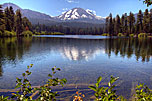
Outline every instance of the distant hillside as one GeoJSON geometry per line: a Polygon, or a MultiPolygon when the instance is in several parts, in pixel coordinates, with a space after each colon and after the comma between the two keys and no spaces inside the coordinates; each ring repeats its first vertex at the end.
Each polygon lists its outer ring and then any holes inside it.
{"type": "Polygon", "coordinates": [[[35,11],[34,11],[27,9],[23,9],[16,5],[12,3],[4,3],[2,6],[4,10],[7,6],[8,7],[12,6],[15,12],[17,9],[20,9],[23,15],[24,16],[28,18],[30,20],[37,19],[37,21],[41,20],[45,20],[54,21],[54,18],[46,14],[35,11]]]}

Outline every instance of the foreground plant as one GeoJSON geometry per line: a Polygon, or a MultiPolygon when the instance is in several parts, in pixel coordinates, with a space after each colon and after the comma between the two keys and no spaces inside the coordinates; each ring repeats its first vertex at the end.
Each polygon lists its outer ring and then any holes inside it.
{"type": "Polygon", "coordinates": [[[101,87],[100,85],[102,78],[103,77],[99,77],[97,80],[97,84],[96,82],[95,86],[89,86],[89,88],[93,90],[94,91],[96,92],[94,94],[96,98],[96,101],[112,101],[119,100],[124,101],[125,99],[123,97],[116,95],[116,90],[113,89],[117,86],[112,84],[117,80],[118,80],[119,77],[115,78],[116,77],[111,76],[111,79],[109,83],[108,82],[108,87],[101,87]]]}
{"type": "MultiPolygon", "coordinates": [[[[68,81],[64,78],[65,79],[60,79],[55,77],[56,72],[60,71],[60,68],[55,68],[57,67],[52,68],[52,73],[48,75],[49,77],[49,78],[45,85],[42,86],[38,88],[32,88],[31,85],[30,81],[28,80],[28,76],[31,75],[30,68],[32,68],[33,64],[29,65],[31,66],[27,66],[27,70],[22,74],[23,78],[23,79],[16,78],[17,80],[16,87],[14,87],[18,90],[16,93],[12,93],[12,97],[11,98],[3,96],[4,95],[0,96],[0,101],[15,101],[13,100],[21,101],[55,101],[57,96],[59,96],[58,93],[59,92],[54,92],[52,91],[52,87],[57,86],[64,86],[64,84],[68,81]],[[34,100],[33,99],[33,97],[37,94],[38,97],[34,100]]],[[[89,86],[89,88],[96,92],[94,94],[95,96],[95,100],[98,101],[127,101],[122,96],[118,96],[115,89],[116,85],[114,85],[115,81],[117,81],[119,77],[115,78],[116,77],[111,76],[111,78],[108,84],[108,87],[101,87],[101,83],[102,77],[99,77],[97,80],[97,84],[96,82],[95,86],[89,86]]],[[[150,89],[146,86],[143,85],[145,84],[140,84],[136,86],[136,92],[134,100],[137,101],[152,101],[152,90],[150,89]]],[[[84,94],[77,92],[76,91],[76,95],[74,97],[73,101],[83,101],[83,99],[85,96],[84,94]]]]}
{"type": "Polygon", "coordinates": [[[32,68],[33,64],[29,65],[31,66],[27,66],[27,70],[24,72],[26,73],[22,73],[23,79],[15,78],[17,79],[16,83],[17,82],[15,89],[19,88],[17,89],[19,89],[16,93],[12,93],[13,96],[10,98],[15,99],[16,99],[20,101],[25,100],[32,100],[32,97],[28,96],[35,91],[32,89],[30,81],[28,80],[28,76],[31,75],[31,71],[30,73],[29,69],[32,68]]]}
{"type": "Polygon", "coordinates": [[[4,97],[3,95],[1,96],[0,97],[0,101],[8,101],[9,96],[8,98],[8,96],[4,97]]]}
{"type": "Polygon", "coordinates": [[[28,76],[31,75],[31,71],[30,73],[29,69],[32,68],[33,64],[29,65],[31,66],[27,66],[27,71],[26,69],[25,73],[22,74],[23,78],[24,79],[15,78],[18,80],[16,81],[17,83],[15,88],[18,89],[16,88],[20,89],[15,93],[11,93],[14,95],[10,98],[20,101],[27,101],[32,100],[32,96],[33,96],[32,94],[39,92],[38,95],[38,96],[37,100],[42,101],[47,101],[54,100],[52,101],[56,100],[56,96],[60,96],[56,93],[58,92],[53,92],[51,87],[54,86],[62,85],[63,86],[67,81],[66,79],[62,79],[56,78],[54,76],[58,70],[59,72],[60,70],[60,68],[55,68],[57,67],[52,68],[52,74],[47,75],[51,78],[49,79],[48,80],[45,85],[44,85],[39,88],[32,88],[31,85],[30,81],[28,80],[28,76]]]}
{"type": "Polygon", "coordinates": [[[57,86],[60,85],[64,86],[64,85],[67,81],[64,77],[64,79],[55,78],[54,76],[58,70],[59,72],[60,70],[60,68],[58,68],[54,67],[53,69],[52,67],[52,74],[47,75],[51,78],[49,79],[48,79],[47,83],[39,88],[35,89],[38,90],[39,90],[39,95],[38,100],[44,101],[48,101],[53,100],[53,101],[57,99],[55,98],[60,95],[57,94],[57,92],[53,92],[51,87],[53,86],[57,86]]]}
{"type": "Polygon", "coordinates": [[[135,101],[152,101],[152,90],[150,89],[146,86],[143,85],[145,84],[140,84],[136,86],[136,92],[135,97],[135,101]]]}
{"type": "Polygon", "coordinates": [[[74,95],[74,100],[72,101],[83,101],[83,98],[86,96],[84,94],[77,92],[76,93],[75,97],[74,95]]]}

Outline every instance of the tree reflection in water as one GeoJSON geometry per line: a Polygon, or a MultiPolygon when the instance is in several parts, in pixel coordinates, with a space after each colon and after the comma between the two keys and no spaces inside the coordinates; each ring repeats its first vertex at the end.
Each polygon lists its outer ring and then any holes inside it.
{"type": "Polygon", "coordinates": [[[141,58],[143,62],[149,62],[152,55],[152,39],[126,39],[122,38],[120,39],[116,39],[106,40],[105,50],[108,55],[110,56],[112,51],[114,54],[115,52],[115,55],[121,54],[120,55],[123,57],[127,56],[127,58],[131,58],[134,54],[136,57],[137,62],[140,58],[141,58]]]}
{"type": "Polygon", "coordinates": [[[58,38],[54,38],[34,37],[32,41],[32,37],[24,38],[18,38],[18,39],[15,37],[12,38],[1,38],[0,41],[0,75],[2,75],[2,66],[3,62],[9,61],[13,61],[15,64],[16,59],[21,59],[24,54],[29,51],[30,47],[31,48],[35,51],[33,52],[42,52],[40,51],[46,49],[50,49],[51,51],[55,51],[61,53],[63,56],[64,57],[72,61],[79,61],[83,60],[87,61],[96,57],[96,55],[100,54],[100,53],[104,54],[108,54],[109,58],[113,52],[116,56],[120,55],[123,59],[125,57],[130,58],[133,56],[135,56],[137,61],[139,61],[140,58],[143,62],[149,62],[152,55],[152,39],[137,39],[131,38],[133,39],[125,38],[105,39],[90,40],[90,39],[85,40],[81,39],[74,39],[58,38]]]}
{"type": "Polygon", "coordinates": [[[24,53],[24,52],[28,51],[32,43],[31,44],[32,38],[28,37],[29,38],[19,38],[13,37],[11,38],[0,38],[0,76],[2,76],[2,70],[3,72],[2,67],[3,62],[10,61],[14,62],[14,64],[16,59],[21,59],[24,53]]]}

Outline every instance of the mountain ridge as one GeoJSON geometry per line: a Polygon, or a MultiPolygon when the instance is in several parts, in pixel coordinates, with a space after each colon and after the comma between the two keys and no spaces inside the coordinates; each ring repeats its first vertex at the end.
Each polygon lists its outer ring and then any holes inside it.
{"type": "MultiPolygon", "coordinates": [[[[57,25],[62,25],[66,27],[80,27],[84,28],[89,27],[98,27],[103,25],[104,23],[103,18],[101,21],[97,18],[97,15],[96,18],[98,19],[92,20],[94,19],[84,19],[64,20],[57,18],[62,15],[62,14],[58,16],[53,17],[44,13],[38,12],[40,11],[35,11],[28,9],[23,9],[17,5],[12,3],[4,3],[3,5],[2,3],[3,10],[7,7],[8,7],[12,6],[14,10],[14,12],[18,9],[20,9],[23,16],[23,17],[27,17],[32,24],[44,24],[50,26],[55,25],[59,26],[57,25]]],[[[84,8],[79,8],[81,13],[86,13],[86,10],[82,9],[84,8]]],[[[95,15],[93,13],[91,14],[94,15],[95,18],[95,15]]],[[[74,7],[73,9],[75,9],[74,7]]]]}
{"type": "Polygon", "coordinates": [[[28,18],[28,19],[32,18],[41,19],[48,20],[52,20],[54,19],[50,16],[44,13],[41,13],[37,11],[35,11],[28,9],[23,9],[17,5],[12,3],[5,3],[1,6],[3,7],[3,11],[6,7],[8,7],[12,6],[15,12],[17,9],[20,9],[22,13],[22,15],[28,18]]]}
{"type": "Polygon", "coordinates": [[[60,15],[55,18],[62,20],[60,21],[74,21],[83,22],[98,23],[104,23],[105,21],[105,19],[101,17],[98,16],[88,9],[86,9],[86,10],[82,8],[77,7],[72,9],[71,9],[60,15]]]}

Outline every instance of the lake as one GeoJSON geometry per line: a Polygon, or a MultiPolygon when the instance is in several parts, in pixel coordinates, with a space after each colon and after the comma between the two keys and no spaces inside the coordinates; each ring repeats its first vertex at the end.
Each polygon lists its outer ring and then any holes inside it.
{"type": "MultiPolygon", "coordinates": [[[[56,77],[63,78],[67,78],[68,81],[66,86],[73,85],[75,91],[71,92],[67,93],[67,95],[72,94],[79,89],[78,85],[86,85],[86,86],[90,84],[94,84],[99,76],[103,76],[103,83],[107,83],[112,75],[120,79],[116,82],[117,86],[118,93],[128,98],[132,96],[134,92],[135,85],[139,83],[144,83],[152,89],[152,39],[141,39],[119,38],[115,37],[111,38],[99,36],[50,36],[37,36],[26,38],[6,38],[0,39],[0,89],[14,89],[16,82],[16,77],[22,77],[21,75],[26,69],[28,64],[34,64],[33,68],[31,68],[32,75],[29,77],[33,86],[37,86],[45,84],[48,78],[48,74],[51,73],[51,68],[55,66],[61,68],[61,71],[57,73],[56,77]]],[[[90,91],[86,91],[86,95],[90,95],[93,93],[87,93],[90,91]]],[[[80,89],[82,90],[87,88],[84,86],[80,89]]]]}

